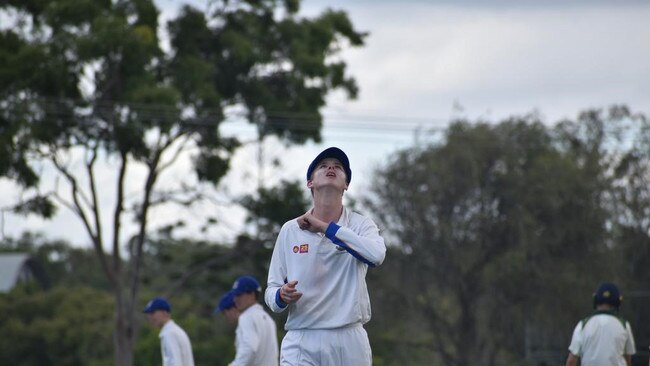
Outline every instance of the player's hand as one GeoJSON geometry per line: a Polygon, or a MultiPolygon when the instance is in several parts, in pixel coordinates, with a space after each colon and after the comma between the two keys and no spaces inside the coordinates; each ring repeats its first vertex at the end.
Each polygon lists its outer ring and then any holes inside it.
{"type": "Polygon", "coordinates": [[[297,220],[299,227],[303,230],[307,230],[315,233],[320,232],[324,233],[326,231],[328,224],[321,220],[317,218],[312,214],[312,209],[298,218],[297,220]]]}
{"type": "Polygon", "coordinates": [[[298,281],[294,280],[287,283],[282,286],[280,290],[280,298],[284,303],[289,304],[293,303],[297,301],[302,297],[302,293],[297,290],[296,287],[298,281]]]}

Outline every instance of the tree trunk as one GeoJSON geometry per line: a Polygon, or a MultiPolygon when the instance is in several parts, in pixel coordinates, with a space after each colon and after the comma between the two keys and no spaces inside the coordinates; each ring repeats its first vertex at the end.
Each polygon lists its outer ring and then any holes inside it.
{"type": "Polygon", "coordinates": [[[114,296],[116,301],[115,306],[115,331],[114,335],[115,343],[115,366],[132,366],[133,364],[134,356],[133,358],[135,336],[134,327],[132,323],[132,316],[130,316],[133,311],[132,307],[125,303],[122,294],[120,290],[115,290],[114,296]]]}
{"type": "Polygon", "coordinates": [[[478,342],[476,330],[475,297],[476,292],[473,289],[473,284],[470,284],[468,290],[461,290],[459,295],[460,307],[459,332],[461,336],[458,339],[460,343],[456,345],[459,352],[458,365],[477,365],[484,364],[485,361],[480,359],[480,352],[477,352],[478,342]]]}

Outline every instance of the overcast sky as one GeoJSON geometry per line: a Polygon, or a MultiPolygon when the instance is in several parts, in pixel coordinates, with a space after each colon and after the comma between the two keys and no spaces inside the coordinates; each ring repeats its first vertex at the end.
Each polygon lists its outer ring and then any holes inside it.
{"type": "MultiPolygon", "coordinates": [[[[452,117],[481,118],[494,121],[510,116],[538,111],[549,125],[564,117],[574,117],[585,108],[603,108],[614,103],[625,103],[635,110],[650,114],[650,1],[539,1],[535,0],[470,1],[339,1],[307,0],[302,2],[302,14],[312,17],[328,7],[347,11],[357,30],[370,32],[365,47],[343,51],[343,57],[360,88],[359,99],[349,102],[339,94],[332,95],[325,110],[324,143],[285,150],[267,143],[264,148],[267,165],[264,171],[265,179],[270,185],[282,178],[301,179],[310,160],[324,147],[336,145],[348,152],[354,174],[350,193],[362,191],[369,181],[372,168],[396,150],[410,146],[418,128],[443,128],[452,117]],[[284,162],[282,171],[270,169],[269,161],[277,157],[284,162]]],[[[233,163],[233,170],[224,184],[228,187],[255,187],[255,148],[240,151],[233,163]]],[[[60,229],[70,218],[63,217],[38,226],[45,232],[61,233],[60,229]]],[[[181,1],[156,0],[163,10],[163,19],[173,16],[181,1]]],[[[225,132],[253,139],[254,131],[233,123],[225,132]]],[[[13,233],[21,227],[21,220],[5,222],[5,232],[13,233]]],[[[84,236],[71,230],[70,238],[74,241],[86,240],[84,236]]],[[[205,0],[191,0],[201,9],[205,9],[205,0]]]]}
{"type": "Polygon", "coordinates": [[[650,1],[523,1],[519,0],[485,1],[336,1],[308,0],[303,3],[303,12],[313,16],[328,7],[347,11],[358,30],[370,32],[365,47],[343,52],[351,73],[361,86],[358,100],[348,101],[336,93],[325,110],[325,144],[302,149],[288,169],[293,176],[301,175],[309,160],[323,147],[336,144],[348,151],[357,177],[352,183],[351,192],[362,187],[363,178],[389,154],[412,143],[415,127],[444,127],[451,117],[481,118],[495,121],[537,110],[549,125],[567,117],[572,118],[585,108],[603,108],[615,103],[626,103],[633,109],[650,115],[650,1]],[[377,124],[380,128],[368,129],[366,124],[377,124]]]}
{"type": "Polygon", "coordinates": [[[352,162],[364,166],[403,146],[402,135],[393,131],[389,136],[368,132],[368,137],[350,141],[334,138],[344,132],[339,124],[346,120],[351,122],[374,120],[384,122],[393,120],[402,124],[443,125],[453,116],[498,120],[512,115],[538,111],[549,124],[566,117],[574,117],[584,108],[601,108],[616,103],[625,103],[636,110],[650,114],[650,1],[493,1],[346,1],[334,2],[307,0],[304,5],[306,11],[314,13],[327,6],[346,10],[359,30],[370,32],[366,46],[345,53],[350,73],[356,77],[361,89],[358,100],[350,102],[334,97],[325,111],[333,128],[324,132],[333,136],[329,142],[342,145],[353,151],[352,162]]]}

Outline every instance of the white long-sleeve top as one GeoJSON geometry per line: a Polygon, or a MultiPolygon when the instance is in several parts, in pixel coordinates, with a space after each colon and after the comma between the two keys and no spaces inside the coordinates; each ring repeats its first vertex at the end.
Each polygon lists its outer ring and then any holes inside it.
{"type": "Polygon", "coordinates": [[[193,354],[190,340],[185,331],[172,320],[170,318],[161,329],[159,336],[161,340],[161,349],[163,364],[163,366],[194,366],[193,354]]]}
{"type": "Polygon", "coordinates": [[[228,366],[278,366],[279,359],[278,355],[277,328],[273,319],[266,313],[261,305],[257,303],[247,308],[240,314],[236,331],[236,355],[234,361],[228,366]]]}
{"type": "Polygon", "coordinates": [[[357,323],[365,324],[371,319],[371,308],[365,278],[369,266],[378,266],[383,262],[386,252],[386,246],[375,223],[368,218],[344,208],[342,214],[337,223],[330,223],[325,235],[300,229],[295,219],[284,224],[277,238],[270,265],[265,300],[269,308],[275,312],[289,311],[285,330],[306,329],[329,329],[338,328],[357,323]],[[287,306],[280,301],[279,289],[285,282],[297,280],[297,290],[304,294],[298,301],[287,306]]]}

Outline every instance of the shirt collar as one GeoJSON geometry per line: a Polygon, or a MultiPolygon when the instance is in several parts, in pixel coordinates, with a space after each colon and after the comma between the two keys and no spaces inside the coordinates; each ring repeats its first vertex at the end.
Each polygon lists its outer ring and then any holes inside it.
{"type": "Polygon", "coordinates": [[[344,206],[343,205],[342,213],[337,223],[340,226],[348,226],[349,222],[349,216],[348,209],[344,206]]]}
{"type": "Polygon", "coordinates": [[[163,326],[160,331],[159,336],[160,337],[162,337],[164,333],[173,327],[174,321],[171,319],[169,319],[163,326]]]}

